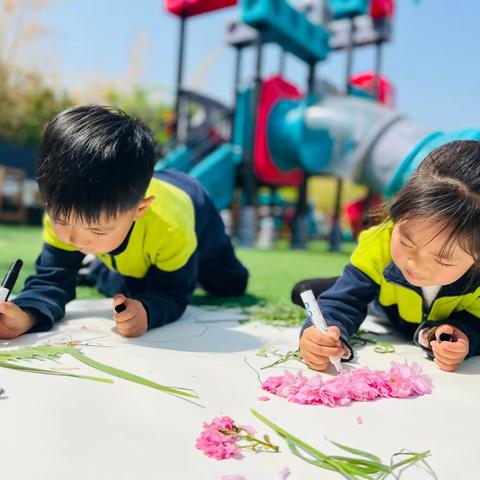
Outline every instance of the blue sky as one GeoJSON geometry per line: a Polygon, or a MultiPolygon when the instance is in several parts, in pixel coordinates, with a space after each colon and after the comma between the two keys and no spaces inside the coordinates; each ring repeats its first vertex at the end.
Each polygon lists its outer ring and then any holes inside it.
{"type": "MultiPolygon", "coordinates": [[[[385,48],[383,71],[396,84],[398,109],[406,114],[424,128],[449,130],[473,126],[480,127],[480,110],[478,49],[480,45],[480,1],[430,0],[398,0],[393,42],[385,48]]],[[[171,96],[175,75],[178,23],[176,17],[164,12],[162,0],[65,0],[49,8],[44,15],[46,23],[55,33],[55,43],[51,51],[64,84],[71,85],[94,78],[106,79],[122,77],[129,68],[131,46],[141,35],[147,47],[143,56],[144,69],[133,79],[147,86],[162,86],[166,97],[171,96]]],[[[191,19],[188,26],[186,80],[187,86],[201,84],[204,92],[225,101],[230,101],[232,96],[233,52],[224,43],[225,23],[239,14],[237,7],[191,19]],[[198,71],[203,71],[201,83],[198,71]]],[[[342,53],[333,53],[328,60],[318,67],[318,72],[338,85],[342,86],[346,59],[342,53]]],[[[355,53],[354,70],[359,71],[374,67],[374,49],[366,48],[355,53]]],[[[291,56],[287,62],[287,76],[301,86],[305,84],[306,69],[291,56]]],[[[273,73],[278,62],[278,50],[272,46],[267,48],[265,74],[273,73]]],[[[245,56],[245,79],[251,73],[254,60],[250,54],[245,56]]]]}

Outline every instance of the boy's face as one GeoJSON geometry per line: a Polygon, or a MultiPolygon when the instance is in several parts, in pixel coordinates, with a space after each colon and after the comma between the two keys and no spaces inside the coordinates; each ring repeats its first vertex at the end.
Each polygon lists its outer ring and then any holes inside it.
{"type": "Polygon", "coordinates": [[[406,280],[413,285],[420,287],[439,285],[447,285],[453,283],[466,273],[475,263],[474,259],[460,247],[457,241],[450,242],[451,229],[443,227],[436,222],[423,219],[402,220],[395,224],[392,232],[391,245],[391,253],[393,261],[401,271],[406,280]],[[442,253],[442,248],[445,244],[449,247],[442,253]]]}
{"type": "Polygon", "coordinates": [[[146,211],[154,199],[154,196],[143,199],[135,208],[119,214],[113,219],[101,214],[98,223],[92,224],[87,224],[82,222],[73,215],[66,219],[51,218],[52,226],[54,232],[58,239],[64,243],[69,244],[77,248],[81,252],[85,254],[90,254],[107,253],[116,249],[124,240],[133,222],[141,217],[146,211]]]}

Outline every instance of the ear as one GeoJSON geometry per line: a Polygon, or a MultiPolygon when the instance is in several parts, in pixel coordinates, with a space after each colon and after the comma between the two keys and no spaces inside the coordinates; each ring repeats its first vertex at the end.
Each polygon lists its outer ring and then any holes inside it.
{"type": "Polygon", "coordinates": [[[134,216],[134,220],[137,220],[142,217],[156,197],[152,195],[143,199],[138,205],[134,216]]]}

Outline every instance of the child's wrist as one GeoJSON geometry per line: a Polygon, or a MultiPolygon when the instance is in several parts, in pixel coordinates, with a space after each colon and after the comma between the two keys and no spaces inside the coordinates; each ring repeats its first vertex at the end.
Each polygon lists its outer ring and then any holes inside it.
{"type": "Polygon", "coordinates": [[[25,315],[25,323],[24,321],[25,327],[26,327],[24,331],[28,331],[30,330],[37,324],[38,320],[38,315],[35,310],[29,309],[24,309],[23,311],[25,315]]]}

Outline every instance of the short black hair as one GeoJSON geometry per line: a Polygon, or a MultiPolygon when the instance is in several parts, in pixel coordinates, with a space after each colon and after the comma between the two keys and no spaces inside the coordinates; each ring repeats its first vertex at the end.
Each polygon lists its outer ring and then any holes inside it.
{"type": "Polygon", "coordinates": [[[420,164],[400,192],[387,203],[387,213],[394,223],[404,220],[420,218],[439,222],[443,227],[450,229],[450,238],[442,248],[445,253],[456,240],[463,250],[472,256],[480,268],[480,142],[471,140],[459,140],[447,143],[433,150],[420,164]]]}
{"type": "Polygon", "coordinates": [[[71,108],[59,113],[46,125],[39,153],[37,180],[40,192],[48,213],[55,218],[63,219],[73,215],[80,220],[90,224],[98,221],[102,213],[110,219],[136,206],[143,198],[153,174],[155,159],[155,146],[152,133],[144,123],[137,119],[129,116],[118,108],[110,106],[86,105],[71,108]]]}

